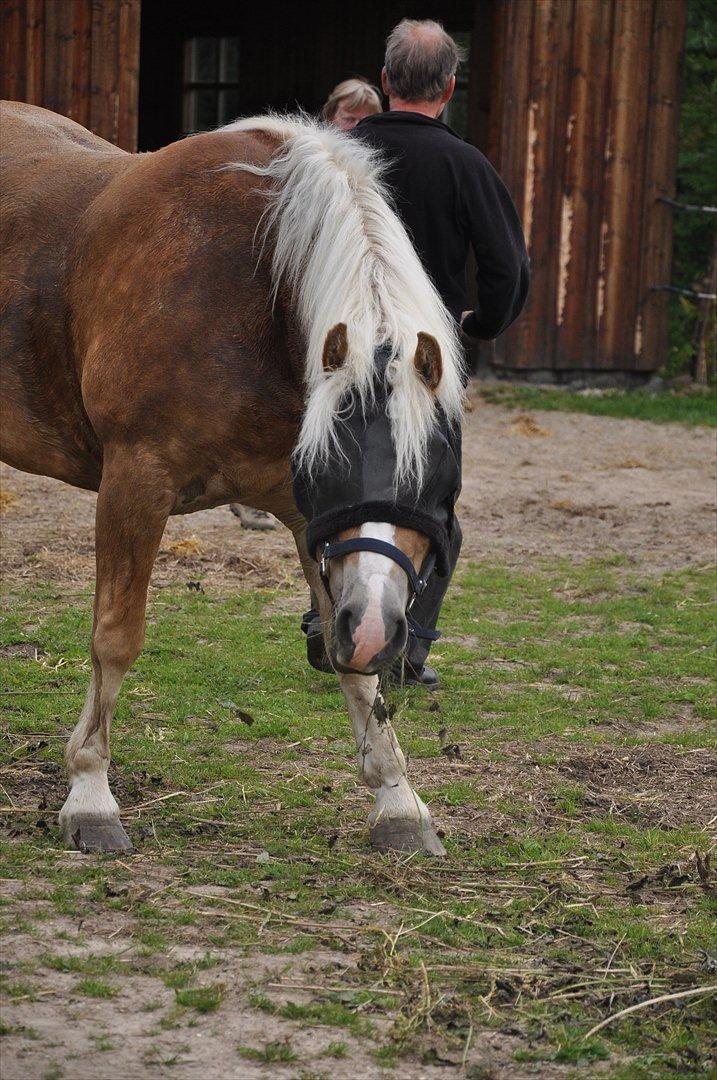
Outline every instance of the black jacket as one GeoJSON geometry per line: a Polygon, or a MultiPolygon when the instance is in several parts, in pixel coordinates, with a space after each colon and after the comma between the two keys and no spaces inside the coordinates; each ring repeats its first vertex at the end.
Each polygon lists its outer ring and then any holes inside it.
{"type": "Polygon", "coordinates": [[[507,189],[493,167],[479,150],[461,139],[446,124],[418,113],[395,111],[365,117],[353,131],[362,141],[382,151],[390,163],[385,177],[393,193],[397,211],[413,240],[417,251],[449,311],[459,322],[462,311],[468,309],[465,271],[469,245],[473,248],[477,265],[478,308],[468,316],[462,326],[469,336],[486,339],[497,337],[517,318],[525,303],[529,286],[529,263],[520,221],[507,189]]]}

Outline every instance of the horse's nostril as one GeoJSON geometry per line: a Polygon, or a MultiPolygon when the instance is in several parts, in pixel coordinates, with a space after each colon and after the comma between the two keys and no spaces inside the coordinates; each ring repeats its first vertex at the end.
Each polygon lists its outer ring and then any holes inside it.
{"type": "Polygon", "coordinates": [[[352,638],[358,622],[354,610],[347,604],[337,612],[335,619],[335,631],[337,640],[340,645],[348,648],[352,646],[352,638]]]}
{"type": "Polygon", "coordinates": [[[396,619],[396,628],[387,646],[397,653],[402,651],[406,644],[408,633],[407,618],[403,614],[396,619]]]}

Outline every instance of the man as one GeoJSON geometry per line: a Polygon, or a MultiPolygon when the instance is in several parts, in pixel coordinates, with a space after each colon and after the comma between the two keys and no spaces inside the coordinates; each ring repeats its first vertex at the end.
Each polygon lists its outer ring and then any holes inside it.
{"type": "MultiPolygon", "coordinates": [[[[451,314],[469,338],[492,339],[500,334],[517,318],[526,300],[529,284],[529,263],[520,221],[507,189],[482,153],[457,135],[438,119],[454,93],[460,53],[456,44],[437,21],[403,19],[388,37],[381,85],[389,100],[389,111],[364,118],[353,130],[354,135],[382,152],[388,163],[386,177],[398,212],[430,277],[451,314]],[[475,253],[478,307],[470,311],[467,300],[466,265],[469,248],[475,253]]],[[[425,663],[431,641],[411,636],[406,655],[405,680],[435,688],[438,684],[437,672],[425,663]]],[[[441,603],[450,579],[433,576],[424,594],[415,602],[412,612],[418,625],[435,628],[441,603]]],[[[322,670],[330,670],[315,611],[304,617],[310,663],[322,670]]],[[[451,566],[456,565],[462,537],[456,520],[452,539],[451,566]]]]}
{"type": "Polygon", "coordinates": [[[417,251],[447,307],[469,338],[492,339],[504,331],[518,316],[526,300],[529,282],[529,265],[520,221],[507,189],[482,152],[458,137],[439,117],[455,91],[455,74],[460,57],[457,45],[438,22],[403,19],[388,36],[382,79],[383,89],[389,100],[389,111],[362,119],[355,129],[356,136],[383,152],[390,164],[386,176],[394,195],[396,208],[414,242],[417,251]],[[473,248],[478,268],[476,278],[478,305],[475,311],[467,311],[466,264],[469,246],[473,248]]]}

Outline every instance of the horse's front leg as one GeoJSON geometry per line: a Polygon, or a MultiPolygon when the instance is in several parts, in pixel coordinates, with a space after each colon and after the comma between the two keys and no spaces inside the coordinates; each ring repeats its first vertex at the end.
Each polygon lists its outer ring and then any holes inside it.
{"type": "Polygon", "coordinates": [[[114,452],[105,458],[96,514],[96,561],[97,569],[92,644],[93,675],[80,719],[69,741],[65,755],[71,791],[59,814],[63,841],[84,851],[129,851],[132,845],[120,822],[118,805],[110,791],[107,775],[110,758],[110,724],[123,678],[139,653],[144,639],[146,595],[150,575],[172,502],[166,479],[158,468],[139,453],[114,452]]]}
{"type": "MultiPolygon", "coordinates": [[[[338,674],[339,682],[345,698],[355,737],[360,775],[375,797],[375,805],[369,816],[371,845],[383,852],[391,849],[438,855],[447,854],[433,826],[428,809],[412,788],[407,778],[405,759],[378,692],[378,676],[338,674]]],[[[330,601],[319,575],[317,564],[308,553],[305,542],[305,523],[291,506],[275,511],[293,530],[306,580],[318,600],[328,652],[330,644],[330,631],[333,615],[330,601]]]]}
{"type": "Polygon", "coordinates": [[[364,782],[374,794],[376,801],[369,817],[371,845],[381,851],[392,850],[415,851],[435,855],[446,855],[445,850],[434,828],[428,809],[408,782],[405,758],[387,715],[383,701],[378,691],[377,676],[341,675],[339,679],[351,719],[356,742],[359,771],[364,782]]]}

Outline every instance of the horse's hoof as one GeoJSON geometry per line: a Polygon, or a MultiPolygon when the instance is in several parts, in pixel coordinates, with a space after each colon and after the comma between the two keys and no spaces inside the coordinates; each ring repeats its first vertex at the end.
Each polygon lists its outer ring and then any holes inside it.
{"type": "Polygon", "coordinates": [[[411,819],[387,818],[378,821],[370,830],[370,841],[373,848],[382,852],[393,851],[415,852],[435,856],[445,856],[446,852],[431,822],[423,819],[419,821],[411,819]]]}
{"type": "Polygon", "coordinates": [[[82,853],[102,852],[115,853],[124,853],[133,851],[132,842],[120,822],[118,818],[108,818],[96,816],[86,815],[75,818],[70,835],[71,843],[82,853]]]}

